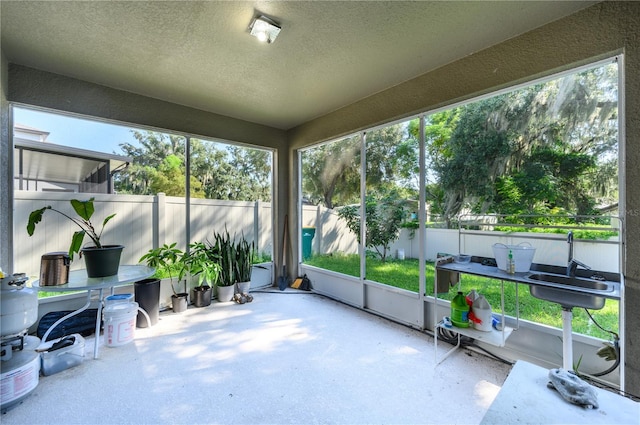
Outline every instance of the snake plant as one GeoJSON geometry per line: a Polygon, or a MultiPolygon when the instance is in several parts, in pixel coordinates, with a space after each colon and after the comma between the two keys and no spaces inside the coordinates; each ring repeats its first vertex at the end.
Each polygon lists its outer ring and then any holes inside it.
{"type": "Polygon", "coordinates": [[[254,241],[250,243],[244,238],[244,234],[236,246],[236,264],[235,262],[236,270],[236,282],[250,282],[252,273],[255,247],[254,241]]]}
{"type": "Polygon", "coordinates": [[[254,253],[254,243],[249,244],[243,236],[237,242],[235,237],[232,239],[227,229],[221,233],[214,233],[213,242],[209,242],[209,247],[218,259],[220,267],[218,279],[218,285],[223,286],[231,286],[238,282],[245,282],[250,280],[254,253]]]}

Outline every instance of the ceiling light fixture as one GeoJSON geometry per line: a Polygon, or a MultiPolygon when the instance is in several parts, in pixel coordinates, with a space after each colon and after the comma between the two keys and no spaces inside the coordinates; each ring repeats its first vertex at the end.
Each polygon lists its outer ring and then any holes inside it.
{"type": "Polygon", "coordinates": [[[277,23],[270,19],[262,15],[259,15],[252,20],[249,26],[249,31],[251,35],[257,38],[262,42],[273,43],[280,32],[281,28],[277,23]]]}

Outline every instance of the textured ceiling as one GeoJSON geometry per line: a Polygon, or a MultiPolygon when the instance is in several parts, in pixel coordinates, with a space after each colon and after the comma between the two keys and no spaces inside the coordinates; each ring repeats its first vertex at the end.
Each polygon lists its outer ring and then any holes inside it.
{"type": "Polygon", "coordinates": [[[595,2],[568,1],[490,2],[435,1],[329,1],[182,1],[176,2],[154,1],[4,1],[0,3],[2,48],[7,61],[281,129],[288,129],[414,77],[586,7],[595,2]],[[262,44],[248,34],[247,25],[258,11],[280,22],[283,30],[274,44],[262,44]]]}

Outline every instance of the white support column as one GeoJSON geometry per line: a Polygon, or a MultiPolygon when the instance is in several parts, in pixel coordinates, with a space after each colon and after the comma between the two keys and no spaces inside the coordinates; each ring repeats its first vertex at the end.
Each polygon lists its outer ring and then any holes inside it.
{"type": "MultiPolygon", "coordinates": [[[[427,218],[426,201],[426,193],[425,189],[426,183],[426,164],[425,141],[425,117],[422,113],[419,118],[419,138],[419,186],[420,190],[419,199],[419,209],[418,214],[419,226],[418,230],[419,240],[419,293],[420,305],[419,309],[420,315],[418,319],[419,326],[423,329],[426,327],[425,318],[426,280],[426,254],[427,250],[426,241],[426,222],[427,218]]],[[[434,311],[437,310],[437,304],[434,299],[434,311]]],[[[434,331],[436,322],[434,320],[433,327],[434,331]]]]}
{"type": "Polygon", "coordinates": [[[573,355],[572,332],[572,309],[565,309],[563,306],[562,310],[563,332],[563,368],[568,371],[573,370],[573,355]]]}

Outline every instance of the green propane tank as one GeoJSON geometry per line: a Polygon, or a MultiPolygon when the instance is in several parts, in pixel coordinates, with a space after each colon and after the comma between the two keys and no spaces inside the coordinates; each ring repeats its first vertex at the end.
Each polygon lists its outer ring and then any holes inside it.
{"type": "Polygon", "coordinates": [[[462,328],[469,328],[469,321],[468,316],[470,308],[463,293],[460,290],[451,302],[451,321],[454,326],[462,328]]]}

